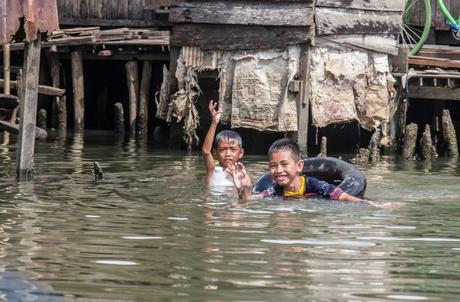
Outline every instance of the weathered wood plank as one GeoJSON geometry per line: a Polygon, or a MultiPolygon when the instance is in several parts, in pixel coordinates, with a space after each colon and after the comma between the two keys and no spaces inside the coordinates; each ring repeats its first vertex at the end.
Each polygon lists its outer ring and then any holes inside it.
{"type": "Polygon", "coordinates": [[[376,35],[330,35],[326,36],[318,37],[315,40],[316,46],[339,47],[346,49],[355,49],[369,51],[373,51],[390,54],[391,55],[397,55],[399,50],[398,47],[397,40],[389,37],[385,37],[376,35]]]}
{"type": "Polygon", "coordinates": [[[426,57],[416,56],[412,56],[414,57],[409,57],[409,65],[428,66],[446,68],[460,68],[460,62],[459,60],[455,60],[443,59],[426,57]]]}
{"type": "Polygon", "coordinates": [[[157,9],[161,7],[167,7],[171,6],[171,0],[144,0],[144,9],[151,10],[157,9]]]}
{"type": "Polygon", "coordinates": [[[402,25],[402,20],[400,12],[377,12],[357,10],[334,9],[328,8],[322,8],[320,7],[316,9],[316,17],[317,33],[320,35],[343,34],[382,34],[386,33],[395,34],[399,33],[402,25]]]}
{"type": "Polygon", "coordinates": [[[16,108],[19,104],[18,98],[16,96],[7,94],[0,94],[0,108],[4,108],[10,110],[16,108]]]}
{"type": "Polygon", "coordinates": [[[452,101],[460,101],[460,88],[439,87],[423,86],[415,86],[411,85],[409,89],[409,98],[416,100],[419,99],[445,100],[452,101]]]}
{"type": "Polygon", "coordinates": [[[316,5],[318,7],[344,8],[349,9],[374,10],[379,11],[395,11],[402,12],[405,5],[405,1],[399,0],[317,0],[316,5]]]}
{"type": "Polygon", "coordinates": [[[288,29],[281,27],[269,27],[255,26],[233,25],[229,26],[215,25],[187,24],[178,24],[173,31],[170,40],[171,46],[181,46],[185,45],[192,46],[198,46],[204,49],[258,49],[283,48],[288,45],[310,42],[311,37],[310,27],[292,27],[288,29]]]}
{"type": "Polygon", "coordinates": [[[125,64],[126,71],[127,85],[129,96],[129,127],[131,135],[135,134],[136,129],[137,117],[137,106],[139,95],[138,67],[138,61],[130,61],[125,64]]]}
{"type": "Polygon", "coordinates": [[[210,3],[205,1],[189,3],[185,4],[180,7],[174,7],[170,9],[169,22],[174,23],[198,23],[221,24],[255,25],[282,26],[311,26],[313,22],[313,8],[307,6],[303,3],[296,3],[285,5],[254,2],[231,2],[219,0],[221,1],[214,1],[210,3]]]}
{"type": "Polygon", "coordinates": [[[105,19],[91,18],[85,19],[69,17],[64,17],[60,16],[59,20],[61,25],[82,26],[93,26],[116,27],[149,27],[168,26],[168,22],[163,20],[155,19],[151,20],[129,19],[123,18],[105,19]]]}
{"type": "MultiPolygon", "coordinates": [[[[0,128],[4,130],[14,134],[18,134],[19,132],[19,125],[14,123],[2,120],[0,120],[0,128]]],[[[44,139],[47,137],[47,131],[44,129],[37,127],[35,127],[35,138],[44,139]]]]}

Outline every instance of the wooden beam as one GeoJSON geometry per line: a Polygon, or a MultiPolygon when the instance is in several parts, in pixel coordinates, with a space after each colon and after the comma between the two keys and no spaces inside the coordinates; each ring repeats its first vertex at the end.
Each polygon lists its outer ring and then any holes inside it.
{"type": "Polygon", "coordinates": [[[400,12],[388,12],[372,11],[352,10],[316,7],[316,27],[318,35],[349,34],[397,34],[401,31],[402,23],[402,18],[400,12]]]}
{"type": "Polygon", "coordinates": [[[35,137],[36,116],[37,110],[38,89],[39,71],[40,61],[41,41],[39,36],[38,38],[31,42],[26,44],[26,48],[24,56],[24,74],[25,78],[24,83],[24,99],[22,103],[20,124],[19,125],[19,136],[17,144],[16,171],[18,179],[27,179],[31,177],[33,172],[33,164],[35,137]]]}
{"type": "Polygon", "coordinates": [[[129,95],[129,127],[131,135],[135,134],[136,129],[137,117],[137,105],[139,94],[138,70],[138,65],[137,61],[131,61],[126,63],[125,68],[126,66],[127,78],[127,84],[129,95]]]}
{"type": "Polygon", "coordinates": [[[312,34],[309,27],[290,27],[289,30],[284,27],[249,26],[239,25],[232,25],[228,26],[218,25],[190,24],[179,24],[175,26],[170,39],[172,46],[198,46],[203,49],[235,50],[240,49],[273,49],[284,48],[289,45],[309,42],[312,34]]]}
{"type": "MultiPolygon", "coordinates": [[[[2,120],[0,120],[0,128],[11,133],[15,134],[19,134],[19,124],[14,123],[2,120]]],[[[39,127],[35,127],[35,138],[44,139],[47,137],[47,132],[46,130],[39,127]]]]}
{"type": "Polygon", "coordinates": [[[313,8],[307,6],[303,3],[282,4],[259,2],[241,2],[217,0],[215,1],[200,1],[189,3],[184,3],[177,7],[171,7],[168,20],[172,23],[198,23],[221,24],[244,25],[281,26],[311,26],[313,23],[313,8]]]}
{"type": "Polygon", "coordinates": [[[84,129],[84,81],[83,66],[82,51],[73,51],[71,54],[71,67],[72,77],[73,91],[74,113],[74,130],[80,131],[84,129]]]}
{"type": "Polygon", "coordinates": [[[380,11],[387,11],[402,12],[404,8],[405,1],[397,0],[346,0],[348,1],[340,0],[317,0],[316,5],[318,7],[344,8],[349,9],[369,10],[380,11]]]}
{"type": "Polygon", "coordinates": [[[456,60],[444,59],[427,57],[419,56],[413,56],[409,57],[409,65],[426,66],[436,67],[447,68],[460,68],[460,60],[456,60]]]}
{"type": "Polygon", "coordinates": [[[88,18],[86,19],[82,18],[60,17],[58,22],[62,25],[83,26],[90,26],[113,27],[166,27],[171,25],[165,20],[153,19],[155,20],[143,20],[121,19],[108,19],[88,18]]]}
{"type": "MultiPolygon", "coordinates": [[[[55,88],[50,86],[44,85],[39,85],[38,88],[38,93],[41,94],[52,96],[61,96],[65,94],[65,89],[55,88]]],[[[14,90],[17,89],[17,81],[10,81],[11,86],[9,87],[14,90]]],[[[0,79],[0,87],[4,87],[5,83],[6,82],[2,79],[0,79]]]]}
{"type": "MultiPolygon", "coordinates": [[[[53,109],[54,107],[53,115],[56,114],[57,118],[53,116],[53,118],[55,124],[57,119],[57,125],[59,130],[64,131],[67,129],[67,115],[66,117],[67,112],[66,107],[65,98],[62,94],[62,96],[55,96],[53,102],[53,109]]],[[[50,74],[52,80],[52,84],[54,88],[59,88],[61,85],[61,70],[59,58],[56,54],[48,54],[48,59],[50,74]]]]}
{"type": "Polygon", "coordinates": [[[409,88],[409,97],[411,100],[424,99],[440,100],[445,101],[443,100],[456,101],[460,101],[460,88],[439,87],[425,86],[412,86],[412,84],[409,88]]]}
{"type": "Polygon", "coordinates": [[[0,108],[5,108],[3,109],[11,110],[17,107],[19,104],[18,98],[16,96],[4,94],[0,94],[0,108]]]}

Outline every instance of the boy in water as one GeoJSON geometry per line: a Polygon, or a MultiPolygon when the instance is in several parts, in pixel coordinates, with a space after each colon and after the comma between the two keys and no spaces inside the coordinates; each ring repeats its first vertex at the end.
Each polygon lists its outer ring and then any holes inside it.
{"type": "MultiPolygon", "coordinates": [[[[225,130],[218,133],[215,140],[214,149],[213,146],[214,137],[221,115],[221,111],[217,109],[217,104],[215,101],[211,100],[208,107],[211,117],[211,124],[209,128],[203,144],[202,151],[207,172],[207,180],[209,181],[216,169],[216,163],[214,159],[216,157],[218,166],[225,170],[227,170],[230,166],[235,167],[244,154],[244,150],[242,147],[242,140],[240,135],[234,131],[230,130],[225,130]]],[[[248,176],[249,184],[250,185],[250,180],[248,176]]]]}
{"type": "MultiPolygon", "coordinates": [[[[315,178],[301,175],[303,168],[304,162],[301,158],[298,145],[290,139],[281,139],[274,142],[269,149],[268,155],[269,157],[269,167],[270,173],[276,185],[261,193],[258,197],[281,197],[286,198],[290,197],[303,198],[311,196],[318,195],[335,200],[354,202],[364,202],[377,207],[387,207],[387,205],[379,205],[370,201],[360,199],[345,192],[339,188],[333,185],[315,178]]],[[[231,165],[228,170],[233,176],[235,185],[241,199],[246,200],[250,199],[251,183],[247,176],[244,166],[237,164],[231,165]]]]}

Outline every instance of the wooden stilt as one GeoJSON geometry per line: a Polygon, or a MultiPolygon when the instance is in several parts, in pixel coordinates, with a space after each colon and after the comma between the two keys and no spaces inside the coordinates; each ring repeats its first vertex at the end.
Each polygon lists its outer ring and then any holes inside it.
{"type": "Polygon", "coordinates": [[[376,127],[374,132],[370,139],[368,148],[369,150],[369,158],[370,162],[374,163],[379,161],[380,159],[380,144],[382,136],[382,131],[380,126],[379,126],[377,127],[376,127]]]}
{"type": "Polygon", "coordinates": [[[84,88],[83,65],[82,51],[72,51],[71,56],[72,81],[73,87],[74,109],[74,128],[76,131],[80,131],[84,129],[84,88]]]}
{"type": "Polygon", "coordinates": [[[305,156],[307,153],[308,135],[309,117],[310,95],[309,96],[310,84],[310,80],[309,76],[310,68],[310,45],[303,45],[302,47],[300,60],[299,63],[299,74],[301,82],[300,92],[298,95],[297,109],[298,123],[297,140],[300,150],[305,156]]]}
{"type": "Polygon", "coordinates": [[[59,101],[57,105],[58,121],[58,129],[61,131],[65,132],[67,128],[67,106],[66,101],[67,103],[66,96],[64,95],[60,97],[59,96],[59,101]]]}
{"type": "Polygon", "coordinates": [[[323,157],[327,156],[327,137],[323,136],[321,139],[321,143],[320,154],[318,154],[318,157],[323,156],[323,157]]]}
{"type": "Polygon", "coordinates": [[[117,133],[123,133],[125,128],[124,127],[124,112],[122,103],[118,102],[114,104],[114,113],[115,111],[114,118],[114,128],[117,133]]]}
{"type": "Polygon", "coordinates": [[[411,123],[405,127],[405,131],[403,139],[402,155],[404,159],[411,160],[413,159],[415,151],[418,129],[418,125],[414,123],[411,123]]]}
{"type": "Polygon", "coordinates": [[[139,110],[139,127],[138,129],[139,133],[147,133],[148,129],[148,106],[150,95],[150,84],[152,72],[152,65],[151,61],[143,61],[143,69],[140,89],[139,110]]]}
{"type": "Polygon", "coordinates": [[[35,136],[36,117],[38,93],[38,81],[40,61],[41,40],[38,37],[36,40],[25,44],[24,65],[24,74],[25,78],[24,83],[24,97],[23,106],[21,109],[21,116],[19,128],[19,132],[17,152],[16,172],[19,179],[27,179],[32,176],[33,168],[33,163],[35,136]]]}
{"type": "Polygon", "coordinates": [[[4,94],[9,95],[10,93],[10,45],[8,44],[4,44],[6,45],[3,45],[3,65],[4,83],[5,81],[4,88],[4,94]]]}
{"type": "Polygon", "coordinates": [[[48,115],[46,110],[42,108],[43,109],[40,109],[38,113],[37,126],[41,128],[46,129],[47,127],[47,115],[48,115]]]}
{"type": "Polygon", "coordinates": [[[449,110],[443,110],[442,117],[442,124],[444,140],[446,141],[448,154],[449,157],[458,157],[459,154],[458,150],[458,146],[455,127],[454,126],[450,116],[449,110]]]}
{"type": "Polygon", "coordinates": [[[430,160],[432,159],[432,155],[433,147],[431,135],[431,130],[429,125],[426,125],[425,130],[422,135],[421,143],[422,157],[426,160],[430,160]]]}
{"type": "MultiPolygon", "coordinates": [[[[52,53],[50,48],[47,58],[49,65],[50,75],[53,87],[57,88],[61,87],[60,64],[58,57],[52,53]]],[[[60,102],[62,101],[62,97],[58,96],[53,97],[52,112],[51,116],[52,120],[51,124],[53,129],[54,128],[58,127],[59,130],[66,130],[66,124],[63,129],[59,126],[62,126],[59,121],[59,110],[60,102]]]]}
{"type": "Polygon", "coordinates": [[[138,76],[138,65],[137,61],[130,61],[125,65],[127,73],[127,83],[129,95],[129,129],[131,135],[135,134],[136,129],[137,115],[137,102],[139,93],[138,76]]]}

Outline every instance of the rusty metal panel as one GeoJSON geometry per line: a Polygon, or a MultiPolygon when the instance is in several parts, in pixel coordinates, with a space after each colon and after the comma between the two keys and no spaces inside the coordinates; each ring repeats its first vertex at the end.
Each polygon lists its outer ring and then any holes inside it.
{"type": "Polygon", "coordinates": [[[18,29],[20,24],[19,19],[25,16],[25,28],[26,36],[25,40],[28,42],[35,40],[37,37],[37,32],[51,32],[59,29],[57,6],[56,0],[2,0],[0,6],[0,44],[9,43],[18,29]]]}

